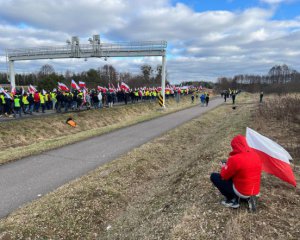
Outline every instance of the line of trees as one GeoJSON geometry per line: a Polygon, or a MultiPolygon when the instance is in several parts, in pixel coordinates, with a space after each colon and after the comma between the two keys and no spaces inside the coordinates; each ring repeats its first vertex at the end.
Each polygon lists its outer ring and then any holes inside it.
{"type": "MultiPolygon", "coordinates": [[[[119,81],[125,82],[132,88],[144,86],[150,87],[155,86],[161,86],[161,77],[162,67],[163,66],[159,65],[155,67],[147,64],[140,66],[140,73],[136,75],[129,72],[118,72],[114,66],[108,64],[98,68],[99,69],[91,69],[79,73],[75,73],[68,70],[63,74],[59,74],[55,72],[53,66],[47,64],[42,66],[38,72],[26,74],[16,74],[15,76],[16,86],[26,86],[30,84],[37,86],[40,89],[52,89],[57,87],[57,82],[62,82],[66,84],[70,84],[72,78],[76,81],[82,81],[86,82],[88,88],[94,88],[98,85],[103,86],[107,86],[112,83],[116,88],[119,81]]],[[[0,84],[8,84],[8,78],[7,73],[0,73],[0,84]]],[[[167,73],[166,76],[166,83],[169,84],[167,78],[167,73]]]]}
{"type": "Polygon", "coordinates": [[[216,85],[217,89],[220,90],[231,88],[232,89],[242,89],[246,91],[255,92],[261,91],[268,92],[274,92],[278,93],[289,92],[300,92],[300,73],[284,64],[285,65],[276,65],[272,67],[269,71],[267,75],[259,75],[243,74],[237,75],[231,78],[226,77],[222,77],[218,78],[218,81],[216,85]]]}

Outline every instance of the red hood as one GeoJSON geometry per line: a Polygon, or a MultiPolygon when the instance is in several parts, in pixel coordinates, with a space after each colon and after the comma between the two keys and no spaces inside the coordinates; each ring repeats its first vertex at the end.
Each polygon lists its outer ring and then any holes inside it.
{"type": "Polygon", "coordinates": [[[232,150],[232,152],[230,152],[230,156],[241,153],[246,152],[250,152],[251,150],[251,149],[248,145],[245,136],[239,135],[238,135],[234,137],[231,142],[232,150]]]}

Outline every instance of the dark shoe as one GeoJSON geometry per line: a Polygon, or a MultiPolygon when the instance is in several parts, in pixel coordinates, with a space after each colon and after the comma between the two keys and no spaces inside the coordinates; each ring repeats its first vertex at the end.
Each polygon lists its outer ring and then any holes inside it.
{"type": "Polygon", "coordinates": [[[251,196],[248,200],[249,211],[251,212],[255,212],[256,210],[257,203],[257,199],[256,196],[251,196]]]}

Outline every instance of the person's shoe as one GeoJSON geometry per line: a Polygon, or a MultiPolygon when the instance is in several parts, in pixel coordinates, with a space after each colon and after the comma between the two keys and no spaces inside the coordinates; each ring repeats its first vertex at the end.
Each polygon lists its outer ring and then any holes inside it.
{"type": "Polygon", "coordinates": [[[238,199],[234,198],[229,200],[225,198],[225,199],[220,203],[226,207],[237,208],[241,207],[240,206],[238,199]]]}
{"type": "Polygon", "coordinates": [[[248,200],[249,211],[251,212],[255,212],[256,210],[257,201],[256,196],[251,196],[248,200]]]}
{"type": "Polygon", "coordinates": [[[240,205],[239,204],[238,199],[235,198],[230,200],[226,199],[225,200],[221,201],[222,202],[220,203],[226,207],[237,208],[239,208],[240,205]]]}

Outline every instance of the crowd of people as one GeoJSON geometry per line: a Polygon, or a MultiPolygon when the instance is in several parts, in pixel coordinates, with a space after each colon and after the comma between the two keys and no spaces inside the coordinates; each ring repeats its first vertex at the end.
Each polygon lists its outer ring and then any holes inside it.
{"type": "Polygon", "coordinates": [[[221,93],[221,97],[225,98],[224,99],[224,102],[228,101],[227,100],[227,98],[231,98],[232,100],[232,104],[235,104],[235,101],[236,95],[240,93],[241,91],[242,90],[229,89],[227,90],[223,90],[221,93]]]}
{"type": "MultiPolygon", "coordinates": [[[[77,89],[66,91],[59,89],[51,91],[37,91],[35,88],[33,92],[29,86],[28,91],[24,91],[25,88],[17,89],[13,92],[2,89],[0,92],[0,117],[21,117],[25,114],[45,113],[47,111],[51,110],[58,113],[63,112],[67,112],[71,110],[81,110],[94,108],[99,109],[105,107],[112,107],[117,103],[129,104],[127,102],[134,103],[141,101],[154,101],[161,90],[161,88],[140,88],[124,90],[126,89],[113,89],[101,88],[88,90],[86,89],[77,90],[77,89]]],[[[190,94],[199,90],[196,88],[171,88],[167,87],[165,91],[166,99],[180,95],[190,94]]]]}

